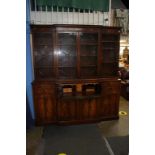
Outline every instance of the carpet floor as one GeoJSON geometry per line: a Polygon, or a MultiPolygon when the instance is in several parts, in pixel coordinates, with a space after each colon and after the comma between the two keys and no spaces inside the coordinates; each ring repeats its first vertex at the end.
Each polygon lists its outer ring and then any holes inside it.
{"type": "Polygon", "coordinates": [[[87,125],[83,125],[65,126],[51,126],[45,127],[43,137],[45,139],[44,154],[45,155],[57,155],[60,153],[64,153],[68,155],[109,155],[109,152],[101,133],[97,125],[98,124],[91,124],[87,125]]]}
{"type": "Polygon", "coordinates": [[[111,137],[107,138],[107,140],[111,148],[111,150],[112,150],[114,155],[128,155],[129,151],[129,136],[120,136],[118,137],[111,137]]]}

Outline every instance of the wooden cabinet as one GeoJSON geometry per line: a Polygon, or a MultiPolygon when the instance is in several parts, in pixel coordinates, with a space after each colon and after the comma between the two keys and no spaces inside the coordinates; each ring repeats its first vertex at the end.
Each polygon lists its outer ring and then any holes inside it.
{"type": "Polygon", "coordinates": [[[36,83],[33,85],[34,101],[35,106],[36,120],[36,124],[39,125],[46,124],[54,122],[56,122],[56,103],[55,92],[55,88],[54,84],[46,84],[42,83],[38,82],[40,83],[36,83]]]}
{"type": "Polygon", "coordinates": [[[118,69],[119,44],[120,34],[120,28],[116,27],[111,27],[79,25],[32,25],[31,28],[33,44],[33,56],[35,79],[33,83],[34,103],[35,107],[36,121],[37,125],[53,123],[80,123],[104,120],[107,119],[117,119],[118,117],[119,98],[120,90],[120,82],[117,75],[118,69]]]}

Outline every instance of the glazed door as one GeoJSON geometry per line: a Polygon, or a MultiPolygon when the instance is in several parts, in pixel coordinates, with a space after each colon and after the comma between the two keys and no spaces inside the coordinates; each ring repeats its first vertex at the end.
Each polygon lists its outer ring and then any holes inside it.
{"type": "Polygon", "coordinates": [[[98,32],[80,32],[79,35],[79,56],[80,72],[80,77],[84,78],[95,77],[97,76],[98,60],[98,49],[99,51],[98,42],[98,32]]]}
{"type": "Polygon", "coordinates": [[[54,62],[53,45],[53,37],[51,32],[47,32],[42,31],[44,32],[37,32],[33,33],[33,47],[34,65],[35,75],[35,79],[41,79],[54,78],[54,62]]]}
{"type": "Polygon", "coordinates": [[[58,32],[57,35],[57,50],[58,48],[57,54],[58,58],[57,59],[58,73],[58,77],[63,78],[73,78],[77,77],[77,33],[75,32],[58,32]]]}

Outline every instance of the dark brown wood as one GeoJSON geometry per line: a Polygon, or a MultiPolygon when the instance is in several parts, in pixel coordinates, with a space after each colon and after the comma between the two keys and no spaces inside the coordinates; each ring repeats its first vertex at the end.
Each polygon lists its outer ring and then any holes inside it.
{"type": "Polygon", "coordinates": [[[35,109],[36,119],[36,124],[39,125],[46,124],[54,122],[56,122],[56,98],[54,97],[55,95],[55,86],[54,84],[44,83],[35,83],[37,84],[33,84],[34,100],[35,109]]]}
{"type": "Polygon", "coordinates": [[[36,125],[43,125],[52,123],[63,124],[67,124],[86,123],[112,119],[118,119],[120,88],[120,81],[117,74],[118,68],[119,42],[120,37],[119,35],[120,27],[110,27],[83,25],[33,25],[31,26],[33,45],[33,51],[35,79],[32,84],[33,88],[35,112],[36,125]]]}

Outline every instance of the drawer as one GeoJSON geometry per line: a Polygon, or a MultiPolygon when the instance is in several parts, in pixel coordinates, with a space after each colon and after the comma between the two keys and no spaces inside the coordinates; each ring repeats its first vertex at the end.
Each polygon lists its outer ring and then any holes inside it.
{"type": "Polygon", "coordinates": [[[33,86],[34,93],[37,94],[54,94],[55,92],[55,86],[53,85],[37,85],[33,86]]]}
{"type": "Polygon", "coordinates": [[[107,81],[103,83],[102,86],[102,93],[105,94],[119,94],[120,92],[120,81],[107,81]]]}

